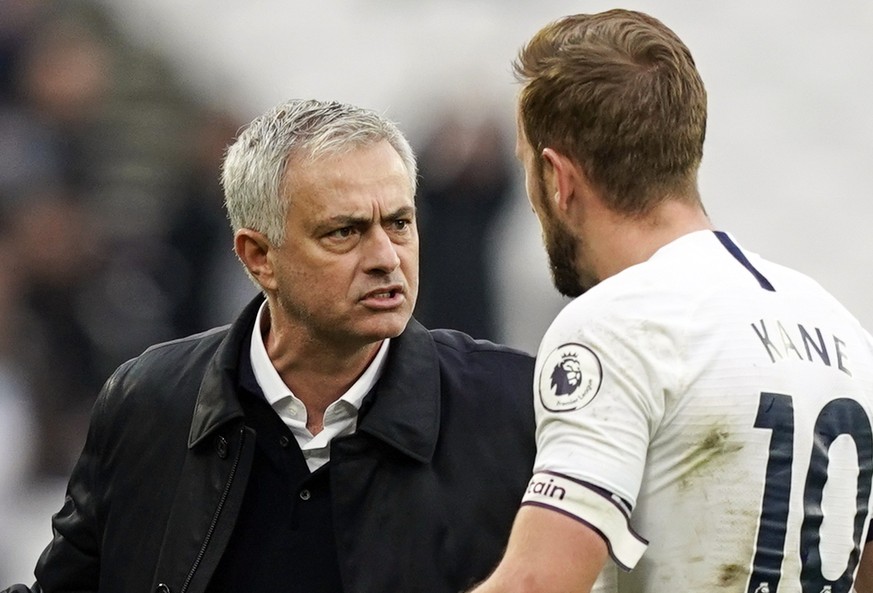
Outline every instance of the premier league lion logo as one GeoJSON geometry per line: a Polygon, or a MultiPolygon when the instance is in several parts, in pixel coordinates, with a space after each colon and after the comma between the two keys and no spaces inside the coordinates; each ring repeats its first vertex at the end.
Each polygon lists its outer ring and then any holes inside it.
{"type": "Polygon", "coordinates": [[[554,391],[555,395],[560,396],[572,394],[581,383],[582,375],[581,365],[578,360],[570,355],[565,355],[558,364],[554,367],[551,377],[551,385],[554,391]]]}
{"type": "Polygon", "coordinates": [[[602,366],[596,354],[588,347],[575,343],[567,343],[555,349],[542,362],[538,382],[540,400],[545,408],[554,412],[566,412],[582,408],[592,401],[599,391],[602,381],[602,366]]]}

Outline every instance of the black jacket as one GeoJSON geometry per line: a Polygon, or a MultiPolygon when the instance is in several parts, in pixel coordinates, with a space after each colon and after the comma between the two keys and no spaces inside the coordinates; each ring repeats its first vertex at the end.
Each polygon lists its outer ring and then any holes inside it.
{"type": "MultiPolygon", "coordinates": [[[[330,476],[340,571],[346,593],[428,592],[455,593],[486,577],[500,558],[532,467],[535,450],[532,399],[533,358],[523,353],[446,330],[428,331],[412,319],[403,334],[393,341],[383,375],[368,397],[373,399],[355,434],[336,439],[331,446],[330,476]]],[[[235,391],[240,349],[253,325],[259,298],[230,326],[150,348],[139,357],[121,366],[108,381],[95,404],[86,445],[71,477],[64,506],[53,520],[54,538],[37,563],[35,592],[203,593],[231,535],[244,494],[257,435],[247,424],[235,391]]],[[[11,591],[28,591],[20,585],[11,591]]]]}

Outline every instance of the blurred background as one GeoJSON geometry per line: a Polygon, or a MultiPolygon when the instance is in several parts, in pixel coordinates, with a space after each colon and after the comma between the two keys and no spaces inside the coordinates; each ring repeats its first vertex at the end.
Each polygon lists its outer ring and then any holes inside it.
{"type": "MultiPolygon", "coordinates": [[[[398,122],[409,136],[421,159],[422,290],[417,316],[428,325],[454,327],[534,352],[543,331],[564,302],[552,288],[536,222],[526,203],[519,168],[513,159],[515,86],[509,65],[521,44],[544,23],[565,14],[611,9],[612,3],[547,0],[342,0],[304,3],[291,0],[0,0],[0,430],[10,448],[0,461],[0,585],[31,581],[34,561],[50,537],[50,515],[61,506],[66,477],[80,450],[93,398],[114,367],[151,344],[229,322],[254,292],[237,265],[221,203],[218,170],[223,150],[241,126],[272,105],[291,97],[337,99],[376,109],[398,122]]],[[[708,136],[699,185],[715,225],[732,232],[745,247],[813,275],[873,328],[873,248],[869,228],[873,213],[873,2],[857,0],[826,4],[809,0],[706,2],[654,0],[623,3],[661,18],[690,46],[708,89],[710,101],[708,136]]]]}

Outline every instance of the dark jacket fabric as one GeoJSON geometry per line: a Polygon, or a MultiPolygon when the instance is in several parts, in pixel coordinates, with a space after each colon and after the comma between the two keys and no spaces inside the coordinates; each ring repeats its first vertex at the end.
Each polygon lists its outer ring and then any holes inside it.
{"type": "MultiPolygon", "coordinates": [[[[382,376],[365,400],[355,433],[332,441],[329,473],[334,535],[344,593],[455,593],[486,577],[500,558],[532,468],[535,451],[532,399],[533,359],[524,353],[447,330],[427,330],[412,319],[403,333],[393,340],[382,376]]],[[[255,299],[233,325],[156,346],[120,367],[106,383],[95,405],[86,445],[71,477],[64,506],[53,520],[54,538],[38,561],[33,593],[69,592],[138,593],[204,593],[230,540],[244,499],[259,435],[247,420],[238,395],[240,357],[261,300],[255,299]]],[[[29,591],[23,585],[8,591],[29,591]]]]}

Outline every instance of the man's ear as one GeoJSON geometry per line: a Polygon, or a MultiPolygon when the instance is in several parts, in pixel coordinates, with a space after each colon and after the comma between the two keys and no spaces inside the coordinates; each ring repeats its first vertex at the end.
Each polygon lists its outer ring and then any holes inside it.
{"type": "Polygon", "coordinates": [[[554,188],[555,194],[546,198],[552,200],[556,209],[566,214],[573,205],[573,201],[578,197],[579,173],[577,165],[567,157],[551,148],[543,149],[542,155],[546,165],[546,174],[552,177],[550,187],[554,188]]]}
{"type": "Polygon", "coordinates": [[[243,228],[237,231],[234,236],[234,250],[240,260],[251,275],[261,286],[265,290],[276,289],[275,278],[272,262],[269,253],[274,247],[264,234],[250,229],[243,228]]]}
{"type": "Polygon", "coordinates": [[[599,205],[600,195],[589,179],[586,170],[580,165],[561,153],[549,148],[544,148],[542,155],[547,164],[545,169],[551,169],[550,173],[553,177],[554,194],[550,197],[553,201],[557,211],[567,214],[570,220],[580,220],[581,211],[599,205]]]}

